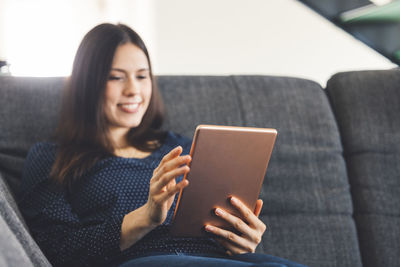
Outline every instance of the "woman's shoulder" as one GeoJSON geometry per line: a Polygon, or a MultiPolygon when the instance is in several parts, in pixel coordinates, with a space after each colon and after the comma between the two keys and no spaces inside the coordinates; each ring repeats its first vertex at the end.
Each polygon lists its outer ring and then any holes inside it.
{"type": "Polygon", "coordinates": [[[51,158],[55,156],[57,148],[57,144],[50,142],[40,142],[32,145],[28,152],[27,156],[26,157],[26,161],[30,162],[28,161],[35,159],[44,157],[47,158],[51,158]]]}
{"type": "Polygon", "coordinates": [[[54,162],[57,148],[56,144],[49,142],[41,142],[33,145],[30,149],[25,160],[20,189],[20,191],[25,191],[27,188],[32,187],[36,184],[40,183],[44,180],[48,179],[51,168],[54,162]]]}
{"type": "Polygon", "coordinates": [[[51,163],[51,165],[54,160],[56,154],[57,146],[55,143],[49,142],[38,142],[40,143],[36,143],[29,149],[25,162],[25,166],[29,165],[33,163],[51,163]]]}
{"type": "Polygon", "coordinates": [[[57,146],[55,143],[51,142],[39,142],[34,144],[33,144],[29,150],[28,154],[28,158],[30,155],[43,154],[54,154],[54,153],[56,150],[57,146]]]}

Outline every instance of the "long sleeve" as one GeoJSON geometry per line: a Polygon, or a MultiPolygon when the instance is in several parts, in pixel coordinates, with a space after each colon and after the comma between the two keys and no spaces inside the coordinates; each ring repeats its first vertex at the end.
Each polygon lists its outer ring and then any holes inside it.
{"type": "Polygon", "coordinates": [[[100,266],[117,256],[120,252],[119,248],[120,234],[123,215],[112,216],[110,212],[106,212],[109,207],[105,206],[104,212],[95,215],[77,216],[68,200],[68,196],[66,192],[55,185],[49,178],[49,172],[54,161],[55,147],[50,144],[38,144],[31,149],[26,160],[20,196],[19,206],[27,222],[33,236],[52,264],[56,266],[100,266]]]}

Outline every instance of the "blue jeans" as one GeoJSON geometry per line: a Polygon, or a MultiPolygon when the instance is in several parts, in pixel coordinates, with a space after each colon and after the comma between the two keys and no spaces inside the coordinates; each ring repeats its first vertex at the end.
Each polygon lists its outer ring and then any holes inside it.
{"type": "Polygon", "coordinates": [[[177,254],[168,254],[162,255],[158,254],[141,257],[129,260],[118,267],[129,267],[142,266],[151,267],[160,266],[164,267],[175,266],[190,266],[209,267],[213,266],[218,267],[246,267],[250,266],[281,267],[305,267],[303,265],[280,258],[264,254],[251,253],[239,254],[231,256],[216,256],[189,254],[184,254],[181,253],[177,254]]]}

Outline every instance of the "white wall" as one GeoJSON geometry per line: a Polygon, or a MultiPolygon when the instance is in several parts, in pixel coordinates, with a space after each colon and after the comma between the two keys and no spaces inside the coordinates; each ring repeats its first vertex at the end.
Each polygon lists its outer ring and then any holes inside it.
{"type": "Polygon", "coordinates": [[[154,57],[156,53],[155,44],[156,46],[155,40],[156,30],[155,23],[154,12],[155,0],[99,0],[104,2],[103,17],[103,21],[106,22],[118,23],[119,22],[127,24],[136,30],[146,43],[146,45],[151,52],[154,57]]]}
{"type": "Polygon", "coordinates": [[[192,0],[171,0],[167,1],[156,1],[157,56],[155,64],[157,72],[165,74],[169,73],[204,74],[241,74],[246,73],[284,75],[291,75],[313,79],[324,84],[333,73],[346,70],[390,68],[394,66],[391,62],[321,17],[297,1],[291,0],[253,0],[249,1],[239,0],[204,0],[200,1],[192,0]]]}
{"type": "Polygon", "coordinates": [[[75,0],[63,1],[41,0],[30,1],[28,0],[4,0],[7,4],[4,9],[5,13],[3,28],[4,43],[2,47],[5,51],[5,56],[11,64],[11,70],[15,75],[34,76],[49,76],[66,75],[70,73],[73,59],[75,52],[80,40],[85,32],[95,25],[97,20],[101,20],[97,6],[97,1],[83,1],[75,0]]]}
{"type": "Polygon", "coordinates": [[[5,22],[5,18],[6,4],[6,0],[0,0],[0,60],[5,59],[6,55],[5,42],[5,38],[4,34],[5,28],[4,30],[5,22]]]}
{"type": "Polygon", "coordinates": [[[14,75],[48,76],[66,75],[70,73],[73,57],[77,47],[84,34],[95,25],[104,22],[122,22],[128,24],[141,34],[149,48],[156,74],[265,74],[303,77],[315,80],[323,84],[334,72],[355,69],[382,69],[394,67],[387,59],[353,38],[295,0],[109,0],[0,0],[0,39],[0,56],[6,57],[12,64],[12,71],[14,75]]]}
{"type": "Polygon", "coordinates": [[[124,22],[135,27],[145,40],[152,38],[154,26],[151,21],[155,20],[151,17],[152,1],[141,0],[35,0],[0,0],[0,57],[6,58],[11,64],[11,71],[13,75],[26,76],[62,76],[70,74],[73,60],[76,50],[85,33],[99,23],[108,22],[124,22]]]}

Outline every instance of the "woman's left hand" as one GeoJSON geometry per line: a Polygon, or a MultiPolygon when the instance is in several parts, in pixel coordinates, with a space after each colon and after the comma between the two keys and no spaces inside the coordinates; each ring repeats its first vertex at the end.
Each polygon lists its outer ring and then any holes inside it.
{"type": "Polygon", "coordinates": [[[230,201],[235,208],[239,211],[243,219],[237,217],[220,208],[215,209],[216,215],[231,224],[240,234],[235,233],[215,226],[207,225],[205,226],[205,230],[220,237],[221,238],[216,238],[218,242],[222,244],[227,250],[227,254],[231,255],[233,254],[250,253],[254,253],[257,246],[261,241],[262,236],[266,229],[266,226],[258,217],[261,211],[263,203],[261,199],[257,200],[256,206],[254,212],[252,211],[246,206],[239,199],[232,197],[230,201]]]}

